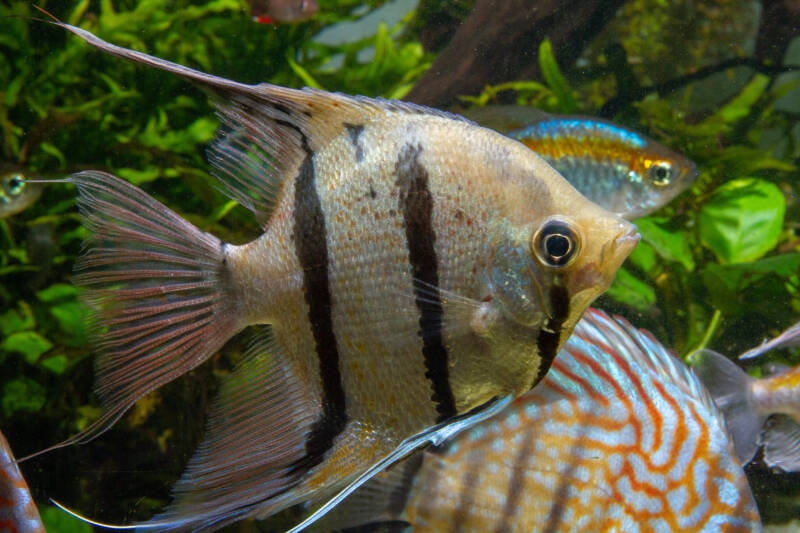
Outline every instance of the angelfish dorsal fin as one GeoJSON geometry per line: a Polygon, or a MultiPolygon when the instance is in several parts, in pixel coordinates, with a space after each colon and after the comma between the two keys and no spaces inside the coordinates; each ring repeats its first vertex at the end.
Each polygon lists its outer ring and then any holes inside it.
{"type": "Polygon", "coordinates": [[[348,128],[358,127],[378,117],[393,113],[427,114],[465,121],[463,117],[412,104],[375,98],[357,97],[311,89],[296,90],[265,83],[249,85],[205,73],[159,58],[111,44],[83,29],[60,22],[53,22],[81,38],[89,44],[109,54],[176,74],[211,90],[217,98],[215,102],[222,125],[218,138],[210,150],[210,158],[225,193],[255,213],[262,226],[266,226],[286,181],[296,175],[304,160],[339,135],[348,135],[348,128]]]}

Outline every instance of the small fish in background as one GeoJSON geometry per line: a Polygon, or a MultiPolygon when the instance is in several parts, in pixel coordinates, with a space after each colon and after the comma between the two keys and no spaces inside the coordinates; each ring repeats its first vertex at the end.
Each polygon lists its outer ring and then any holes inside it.
{"type": "Polygon", "coordinates": [[[254,21],[263,24],[288,23],[293,23],[302,22],[310,19],[320,10],[316,0],[250,0],[251,12],[254,21]]]}
{"type": "Polygon", "coordinates": [[[556,531],[761,531],[760,517],[743,470],[736,457],[722,417],[705,389],[691,371],[647,332],[597,310],[589,308],[554,361],[552,369],[539,385],[491,418],[468,429],[438,448],[418,453],[374,478],[322,519],[329,530],[371,523],[377,531],[387,522],[406,522],[414,532],[461,531],[551,532],[556,531]]]}
{"type": "Polygon", "coordinates": [[[593,202],[628,219],[644,216],[658,210],[690,186],[698,175],[696,166],[684,156],[633,130],[601,119],[586,116],[552,115],[529,107],[517,106],[492,106],[468,111],[466,116],[485,126],[501,132],[523,143],[542,157],[564,176],[572,185],[593,202]]]}
{"type": "MultiPolygon", "coordinates": [[[[764,445],[764,461],[768,466],[780,468],[786,471],[800,471],[800,365],[792,368],[777,367],[774,375],[759,379],[750,376],[726,356],[709,349],[702,349],[689,356],[694,370],[710,392],[725,417],[727,427],[733,438],[739,459],[745,464],[751,461],[761,445],[764,445]],[[782,415],[769,420],[770,415],[782,415]]],[[[796,341],[797,324],[779,337],[744,354],[755,352],[764,353],[768,344],[772,349],[789,346],[796,341]]]]}
{"type": "Polygon", "coordinates": [[[215,529],[248,516],[264,518],[295,504],[332,495],[410,437],[498,399],[522,394],[542,379],[586,307],[609,286],[618,268],[640,239],[633,224],[587,201],[544,161],[519,143],[455,115],[406,103],[263,84],[243,85],[108,43],[80,28],[56,23],[104,52],[183,76],[214,92],[223,127],[209,155],[226,194],[253,211],[265,230],[261,238],[237,247],[201,231],[141,190],[104,172],[86,171],[68,179],[79,191],[78,206],[90,235],[74,276],[98,322],[98,387],[105,413],[91,427],[60,445],[88,440],[111,426],[137,399],[200,365],[247,325],[262,331],[238,367],[222,385],[208,421],[207,436],[173,490],[174,500],[164,513],[145,525],[169,529],[215,529]]]}
{"type": "Polygon", "coordinates": [[[32,498],[28,487],[19,469],[10,447],[4,435],[0,431],[0,532],[7,533],[44,533],[45,531],[35,504],[32,498]]]}
{"type": "Polygon", "coordinates": [[[32,205],[40,196],[43,188],[41,184],[37,183],[28,183],[23,180],[30,177],[26,175],[25,170],[19,167],[5,163],[0,163],[0,219],[5,218],[23,211],[32,205]]]}
{"type": "Polygon", "coordinates": [[[739,359],[749,359],[757,357],[767,352],[779,349],[796,347],[800,345],[800,322],[798,322],[773,339],[766,341],[760,345],[744,352],[739,357],[739,359]]]}

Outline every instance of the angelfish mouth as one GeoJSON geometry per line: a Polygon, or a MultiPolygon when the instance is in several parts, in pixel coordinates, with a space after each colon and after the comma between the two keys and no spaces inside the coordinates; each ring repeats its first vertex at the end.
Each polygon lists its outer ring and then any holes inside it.
{"type": "Polygon", "coordinates": [[[624,227],[611,244],[611,250],[608,251],[613,258],[614,272],[618,268],[641,240],[641,236],[638,232],[637,227],[625,220],[624,227]]]}

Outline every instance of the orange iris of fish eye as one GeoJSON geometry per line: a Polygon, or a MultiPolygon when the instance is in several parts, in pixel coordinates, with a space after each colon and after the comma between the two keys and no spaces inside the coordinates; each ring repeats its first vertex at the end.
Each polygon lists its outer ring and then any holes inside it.
{"type": "Polygon", "coordinates": [[[670,165],[664,162],[656,162],[649,169],[650,176],[653,183],[658,186],[664,186],[670,184],[671,172],[670,165]]]}

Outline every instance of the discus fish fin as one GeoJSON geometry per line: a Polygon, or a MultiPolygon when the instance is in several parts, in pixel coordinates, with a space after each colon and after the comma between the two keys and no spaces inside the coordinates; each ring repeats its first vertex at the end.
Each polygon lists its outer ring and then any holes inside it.
{"type": "Polygon", "coordinates": [[[709,393],[695,373],[670,350],[663,346],[649,331],[637,328],[624,318],[616,315],[612,318],[600,310],[589,308],[586,312],[577,333],[589,342],[596,343],[602,341],[617,352],[634,361],[644,368],[679,388],[682,392],[698,401],[711,412],[717,412],[717,407],[709,393]]]}
{"type": "Polygon", "coordinates": [[[251,343],[242,361],[224,382],[211,410],[206,429],[206,437],[190,461],[188,467],[173,489],[173,503],[151,522],[165,529],[190,529],[194,531],[218,528],[252,513],[255,508],[290,491],[307,471],[303,466],[307,442],[320,408],[311,398],[304,383],[291,371],[289,362],[275,338],[271,326],[258,326],[261,330],[251,343]]]}
{"type": "Polygon", "coordinates": [[[205,73],[146,54],[114,45],[78,27],[55,21],[51,23],[70,31],[101,51],[178,75],[209,89],[217,96],[216,106],[223,125],[217,140],[210,150],[210,158],[215,167],[225,193],[254,212],[265,227],[285,182],[296,175],[305,159],[339,135],[346,135],[368,122],[394,112],[437,115],[468,122],[463,117],[413,104],[363,97],[357,97],[311,89],[297,90],[264,83],[248,85],[205,73]]]}
{"type": "Polygon", "coordinates": [[[771,467],[776,467],[788,472],[800,471],[800,425],[787,415],[773,415],[768,422],[759,437],[759,444],[764,444],[764,462],[771,467]]]}
{"type": "Polygon", "coordinates": [[[140,397],[187,372],[206,360],[240,329],[239,312],[232,294],[224,253],[225,244],[213,236],[200,230],[136,187],[104,172],[84,171],[65,180],[76,185],[82,221],[90,234],[84,245],[84,254],[77,260],[74,282],[82,291],[81,297],[91,312],[91,333],[98,353],[96,390],[104,408],[101,417],[84,430],[63,442],[36,454],[71,444],[87,442],[108,429],[140,397]]]}
{"type": "Polygon", "coordinates": [[[727,430],[733,441],[737,456],[743,465],[749,462],[757,451],[757,438],[767,417],[756,411],[751,400],[751,387],[753,379],[727,357],[711,350],[701,349],[690,356],[693,370],[709,391],[719,409],[724,413],[727,430]]]}

